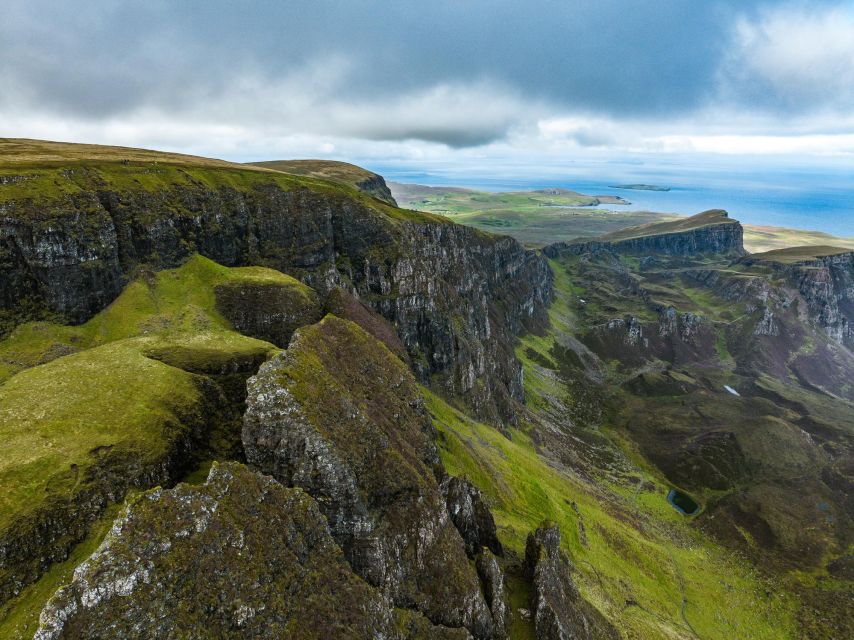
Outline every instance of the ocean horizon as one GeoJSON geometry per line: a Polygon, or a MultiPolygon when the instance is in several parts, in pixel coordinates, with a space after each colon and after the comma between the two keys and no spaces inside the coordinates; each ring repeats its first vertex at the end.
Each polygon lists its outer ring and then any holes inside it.
{"type": "Polygon", "coordinates": [[[491,175],[487,169],[433,168],[425,171],[410,167],[372,166],[389,181],[439,186],[463,187],[492,192],[563,188],[591,195],[616,195],[630,201],[631,205],[608,205],[601,208],[619,211],[641,210],[688,215],[712,209],[724,209],[734,218],[748,225],[771,226],[819,231],[842,237],[854,237],[854,175],[849,171],[828,172],[826,168],[789,169],[785,168],[754,170],[736,167],[654,166],[628,163],[601,163],[584,167],[571,166],[561,175],[553,166],[543,171],[544,177],[532,176],[529,169],[522,169],[516,176],[503,167],[491,175]],[[644,184],[667,187],[670,191],[647,191],[614,188],[626,184],[644,184]],[[601,177],[590,176],[595,170],[601,177]]]}

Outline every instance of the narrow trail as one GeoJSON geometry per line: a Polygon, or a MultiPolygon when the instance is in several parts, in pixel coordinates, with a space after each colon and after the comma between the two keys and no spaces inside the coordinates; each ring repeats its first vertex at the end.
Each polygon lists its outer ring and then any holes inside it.
{"type": "MultiPolygon", "coordinates": [[[[685,626],[697,640],[701,640],[700,636],[688,620],[686,614],[686,609],[688,602],[685,592],[685,581],[670,547],[665,547],[674,569],[678,582],[681,600],[680,607],[680,616],[685,626]]],[[[641,488],[644,482],[645,474],[643,470],[636,466],[635,467],[640,477],[635,489],[633,497],[635,504],[635,508],[639,509],[638,500],[641,488]]],[[[648,613],[652,613],[641,607],[639,607],[648,613]]]]}
{"type": "Polygon", "coordinates": [[[685,612],[688,601],[685,593],[684,578],[673,555],[671,550],[668,547],[667,551],[673,565],[675,573],[677,577],[681,596],[680,615],[684,623],[697,640],[701,640],[699,635],[697,632],[688,620],[685,612]]]}

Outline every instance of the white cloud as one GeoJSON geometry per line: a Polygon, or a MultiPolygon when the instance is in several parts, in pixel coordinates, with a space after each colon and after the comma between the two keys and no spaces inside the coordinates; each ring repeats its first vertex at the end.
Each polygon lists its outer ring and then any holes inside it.
{"type": "Polygon", "coordinates": [[[723,68],[724,89],[747,102],[765,102],[797,110],[854,109],[854,11],[851,6],[830,8],[798,3],[766,11],[753,18],[743,17],[735,24],[732,55],[723,68]]]}

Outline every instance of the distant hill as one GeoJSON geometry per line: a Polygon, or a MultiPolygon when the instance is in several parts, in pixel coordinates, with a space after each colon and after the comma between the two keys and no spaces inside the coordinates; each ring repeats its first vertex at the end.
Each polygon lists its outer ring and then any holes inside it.
{"type": "Polygon", "coordinates": [[[667,192],[671,190],[670,187],[666,187],[653,185],[643,184],[627,184],[623,185],[612,185],[611,188],[629,190],[655,191],[662,192],[667,192]]]}

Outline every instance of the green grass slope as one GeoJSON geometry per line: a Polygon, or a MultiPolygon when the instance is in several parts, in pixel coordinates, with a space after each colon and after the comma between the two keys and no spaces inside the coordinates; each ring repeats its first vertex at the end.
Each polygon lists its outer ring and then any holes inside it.
{"type": "MultiPolygon", "coordinates": [[[[571,427],[569,407],[586,404],[589,382],[568,387],[555,376],[556,361],[567,338],[583,329],[592,310],[578,302],[581,291],[566,268],[554,262],[556,297],[549,310],[551,328],[545,336],[528,335],[522,338],[515,351],[523,363],[526,399],[531,415],[507,439],[491,426],[473,420],[428,392],[428,406],[440,433],[440,453],[449,473],[466,476],[488,496],[504,545],[517,555],[523,553],[526,534],[546,518],[562,526],[562,541],[575,566],[575,579],[583,595],[629,638],[646,640],[655,638],[718,639],[798,638],[797,598],[782,585],[768,579],[737,553],[720,545],[692,525],[694,518],[682,516],[667,503],[666,494],[672,485],[605,421],[603,428],[571,427]],[[563,428],[570,428],[567,436],[584,456],[572,464],[564,463],[537,425],[559,408],[563,428]]],[[[525,595],[511,576],[510,587],[515,606],[525,606],[525,595]]],[[[518,620],[511,638],[528,638],[529,631],[518,620]]]]}

